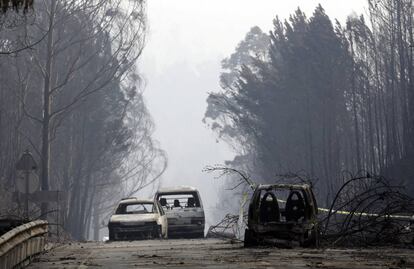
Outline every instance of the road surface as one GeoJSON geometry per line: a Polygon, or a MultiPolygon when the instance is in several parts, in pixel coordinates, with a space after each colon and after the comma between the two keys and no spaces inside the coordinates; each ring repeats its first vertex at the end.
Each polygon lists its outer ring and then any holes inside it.
{"type": "Polygon", "coordinates": [[[414,268],[414,250],[388,249],[305,249],[298,248],[292,249],[264,248],[244,249],[240,243],[232,244],[228,242],[214,239],[205,239],[201,240],[161,240],[105,243],[101,242],[75,243],[59,246],[37,258],[28,268],[32,269],[71,268],[239,268],[335,268],[414,268]]]}

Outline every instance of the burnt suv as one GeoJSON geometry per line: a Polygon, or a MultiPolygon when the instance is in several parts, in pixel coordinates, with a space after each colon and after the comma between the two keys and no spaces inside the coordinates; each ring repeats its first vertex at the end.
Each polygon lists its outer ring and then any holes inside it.
{"type": "Polygon", "coordinates": [[[318,246],[318,223],[317,218],[318,210],[316,200],[311,187],[306,184],[276,184],[274,185],[260,185],[256,187],[251,199],[248,212],[248,221],[244,242],[245,247],[249,247],[264,244],[278,244],[291,246],[293,242],[298,242],[302,247],[318,246]]]}
{"type": "Polygon", "coordinates": [[[190,238],[200,238],[204,237],[205,217],[202,203],[198,190],[192,187],[177,187],[175,188],[166,188],[158,190],[155,196],[155,200],[159,202],[166,214],[168,221],[168,233],[169,237],[190,238]]]}

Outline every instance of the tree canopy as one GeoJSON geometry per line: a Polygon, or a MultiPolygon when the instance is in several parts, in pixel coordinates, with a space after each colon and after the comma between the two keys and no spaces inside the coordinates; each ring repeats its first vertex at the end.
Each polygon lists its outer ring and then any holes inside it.
{"type": "MultiPolygon", "coordinates": [[[[57,190],[67,193],[66,199],[58,204],[51,202],[47,211],[50,219],[62,226],[73,237],[79,239],[90,238],[92,229],[96,240],[102,227],[101,221],[107,218],[113,207],[121,198],[134,194],[158,179],[166,167],[166,157],[152,137],[153,125],[144,101],[141,80],[136,64],[144,46],[146,32],[145,1],[131,1],[126,5],[120,0],[108,1],[104,0],[66,1],[55,0],[37,4],[35,8],[37,15],[33,23],[19,26],[13,31],[0,31],[1,49],[12,49],[22,42],[41,41],[32,48],[0,57],[0,146],[0,187],[9,191],[14,190],[16,174],[14,164],[23,150],[30,149],[40,166],[39,176],[42,190],[57,190]]],[[[31,218],[42,216],[37,204],[31,205],[31,218]]],[[[11,208],[13,214],[20,214],[15,204],[8,201],[3,207],[11,208]]]]}
{"type": "Polygon", "coordinates": [[[33,8],[33,4],[34,0],[1,0],[0,3],[0,8],[3,13],[5,13],[9,10],[12,9],[13,11],[18,12],[21,10],[23,10],[23,12],[27,12],[30,8],[33,8]]]}
{"type": "Polygon", "coordinates": [[[410,1],[369,1],[369,25],[363,17],[350,16],[344,26],[337,23],[333,24],[321,5],[317,6],[311,17],[307,18],[299,8],[285,21],[275,18],[272,31],[266,36],[255,26],[237,47],[235,53],[223,61],[222,86],[221,90],[210,94],[207,100],[208,106],[204,120],[224,140],[230,143],[239,155],[229,164],[243,166],[262,182],[271,182],[280,174],[305,172],[310,178],[319,178],[318,191],[326,200],[342,182],[344,170],[356,173],[363,171],[387,175],[414,188],[410,179],[414,174],[407,164],[413,161],[413,108],[414,102],[412,49],[412,24],[413,8],[410,1]]]}

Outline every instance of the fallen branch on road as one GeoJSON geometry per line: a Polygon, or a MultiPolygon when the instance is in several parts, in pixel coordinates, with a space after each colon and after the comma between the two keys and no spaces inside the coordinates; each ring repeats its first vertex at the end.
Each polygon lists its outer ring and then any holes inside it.
{"type": "Polygon", "coordinates": [[[237,215],[227,214],[218,224],[210,226],[206,238],[216,238],[229,239],[235,241],[243,242],[240,235],[243,235],[244,231],[244,227],[246,226],[247,214],[243,215],[243,227],[240,227],[239,222],[239,216],[237,215]]]}
{"type": "Polygon", "coordinates": [[[326,244],[337,246],[372,246],[402,244],[411,244],[411,241],[414,236],[414,231],[412,226],[414,207],[414,199],[403,192],[403,187],[391,185],[388,180],[380,176],[372,176],[368,174],[367,176],[358,177],[354,177],[346,181],[341,187],[335,196],[329,210],[324,209],[319,210],[326,213],[325,218],[321,219],[321,223],[324,228],[322,232],[322,238],[326,244]]]}
{"type": "MultiPolygon", "coordinates": [[[[384,177],[368,174],[361,176],[350,176],[337,191],[329,208],[319,208],[318,226],[321,227],[319,236],[321,245],[330,246],[362,247],[369,246],[384,246],[397,245],[401,247],[414,244],[414,199],[406,193],[403,187],[399,185],[392,185],[390,181],[384,177]]],[[[240,225],[240,216],[228,214],[218,224],[210,227],[209,231],[210,237],[231,238],[237,238],[241,240],[247,221],[247,215],[244,214],[242,225],[240,225]]],[[[203,171],[210,172],[218,171],[220,176],[234,174],[241,176],[236,189],[241,183],[253,188],[257,185],[250,180],[248,175],[235,169],[222,166],[208,166],[203,171]]],[[[299,176],[295,174],[277,175],[278,181],[283,184],[283,180],[305,182],[313,186],[316,181],[303,176],[299,176]]],[[[279,207],[287,202],[285,200],[277,199],[279,207]]]]}

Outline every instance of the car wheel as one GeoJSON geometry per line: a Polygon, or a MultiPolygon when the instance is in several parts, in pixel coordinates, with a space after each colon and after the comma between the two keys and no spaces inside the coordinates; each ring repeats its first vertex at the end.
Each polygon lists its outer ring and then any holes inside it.
{"type": "Polygon", "coordinates": [[[319,247],[319,235],[318,230],[315,226],[315,228],[311,230],[309,235],[307,239],[303,241],[303,247],[307,248],[312,247],[319,247]]]}
{"type": "Polygon", "coordinates": [[[109,241],[115,241],[115,234],[113,230],[109,229],[109,241]]]}
{"type": "Polygon", "coordinates": [[[197,233],[192,233],[188,234],[188,236],[186,237],[193,239],[197,239],[204,238],[204,232],[195,232],[197,233]]]}
{"type": "Polygon", "coordinates": [[[204,238],[204,231],[200,232],[197,236],[197,238],[204,238]]]}
{"type": "Polygon", "coordinates": [[[255,236],[254,232],[248,229],[245,230],[244,247],[253,247],[258,245],[257,240],[255,236]]]}
{"type": "Polygon", "coordinates": [[[153,234],[153,238],[161,239],[163,238],[162,233],[162,229],[160,225],[158,225],[155,230],[153,234]]]}

